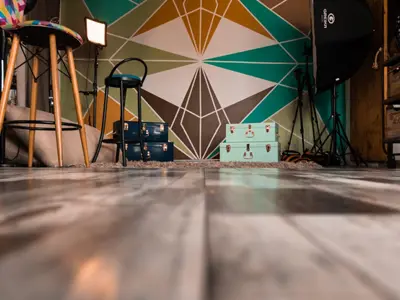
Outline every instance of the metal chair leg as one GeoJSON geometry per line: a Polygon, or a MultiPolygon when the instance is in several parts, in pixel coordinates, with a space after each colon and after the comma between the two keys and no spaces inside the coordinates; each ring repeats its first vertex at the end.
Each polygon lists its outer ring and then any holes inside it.
{"type": "Polygon", "coordinates": [[[142,156],[142,159],[144,162],[147,161],[146,152],[145,154],[144,148],[144,144],[142,132],[142,117],[141,98],[141,89],[140,85],[137,89],[138,99],[138,118],[139,134],[140,148],[142,156]]]}
{"type": "Polygon", "coordinates": [[[123,81],[121,81],[120,90],[120,141],[122,156],[122,162],[124,167],[128,166],[127,165],[126,151],[125,142],[125,133],[124,135],[125,129],[124,131],[125,118],[124,114],[125,114],[125,105],[126,94],[127,92],[125,88],[124,89],[123,81]]]}
{"type": "MultiPolygon", "coordinates": [[[[100,134],[99,141],[94,155],[92,161],[92,163],[95,163],[97,160],[103,143],[105,132],[106,120],[108,105],[109,86],[106,86],[104,99],[103,108],[102,124],[100,134]]],[[[117,157],[119,154],[117,150],[117,152],[117,157]]]]}

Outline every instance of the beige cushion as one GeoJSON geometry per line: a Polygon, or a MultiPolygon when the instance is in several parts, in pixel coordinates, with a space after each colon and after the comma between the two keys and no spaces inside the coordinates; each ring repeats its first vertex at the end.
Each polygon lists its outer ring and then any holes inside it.
{"type": "MultiPolygon", "coordinates": [[[[58,160],[56,142],[56,135],[54,131],[36,131],[35,138],[35,146],[34,157],[40,162],[47,166],[58,166],[58,160]]],[[[84,163],[83,151],[82,149],[79,131],[63,131],[63,160],[64,166],[78,165],[84,163]]],[[[28,108],[13,106],[9,105],[6,114],[7,121],[20,120],[29,120],[30,109],[28,108]]],[[[99,130],[93,127],[86,125],[86,129],[89,155],[90,160],[92,159],[97,145],[100,134],[99,130]]],[[[115,160],[116,150],[116,145],[111,145],[103,144],[98,160],[98,162],[112,162],[115,160]]],[[[27,149],[29,141],[29,131],[27,130],[15,129],[16,135],[25,147],[27,149]]],[[[37,120],[54,121],[54,115],[43,111],[37,111],[37,120]]],[[[62,122],[72,122],[63,118],[62,122]]],[[[47,126],[45,125],[36,125],[39,126],[47,126]]],[[[26,156],[26,164],[27,162],[27,154],[26,156]]]]}
{"type": "MultiPolygon", "coordinates": [[[[23,142],[20,141],[18,137],[14,130],[8,128],[7,133],[6,140],[6,144],[5,163],[10,164],[22,165],[26,165],[28,162],[28,149],[23,142]]],[[[38,165],[38,162],[34,157],[34,165],[38,165]]]]}

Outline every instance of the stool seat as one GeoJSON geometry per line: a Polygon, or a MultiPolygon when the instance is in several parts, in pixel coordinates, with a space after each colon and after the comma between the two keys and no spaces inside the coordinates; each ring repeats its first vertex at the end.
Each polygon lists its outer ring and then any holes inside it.
{"type": "Polygon", "coordinates": [[[105,85],[115,88],[120,88],[121,86],[121,82],[123,82],[124,87],[127,88],[135,88],[141,85],[142,81],[143,80],[139,77],[134,75],[128,74],[114,74],[110,77],[105,78],[105,85]]]}
{"type": "Polygon", "coordinates": [[[81,36],[76,32],[62,25],[46,21],[31,20],[15,24],[9,24],[2,26],[2,29],[13,33],[17,33],[20,37],[21,41],[32,46],[35,46],[43,48],[49,48],[49,35],[56,35],[57,45],[57,49],[64,50],[68,47],[74,49],[79,47],[83,44],[83,40],[81,36]]]}

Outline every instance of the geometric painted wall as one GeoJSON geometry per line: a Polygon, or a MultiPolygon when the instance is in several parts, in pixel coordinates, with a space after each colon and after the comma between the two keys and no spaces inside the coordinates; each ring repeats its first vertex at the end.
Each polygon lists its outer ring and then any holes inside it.
{"type": "MultiPolygon", "coordinates": [[[[304,45],[309,43],[310,19],[309,0],[120,0],[116,1],[100,0],[61,0],[61,23],[84,34],[83,17],[90,16],[109,22],[108,47],[101,51],[99,78],[102,86],[105,77],[117,62],[127,57],[140,57],[148,64],[149,74],[143,87],[144,120],[169,122],[171,129],[170,138],[176,145],[176,159],[204,159],[217,157],[219,145],[225,138],[225,124],[230,123],[277,121],[281,126],[281,143],[284,150],[288,139],[297,102],[297,85],[293,72],[298,68],[304,67],[305,59],[303,55],[304,45]]],[[[75,52],[81,89],[91,85],[92,67],[90,45],[86,44],[75,52]]],[[[111,123],[118,118],[119,110],[118,90],[113,90],[110,95],[110,107],[107,130],[111,130],[111,123]]],[[[137,103],[135,91],[128,93],[126,117],[135,120],[137,103]]],[[[318,103],[322,126],[331,105],[324,95],[318,103]]],[[[119,69],[118,73],[130,73],[141,75],[140,65],[132,63],[119,69]]],[[[62,80],[62,93],[68,93],[68,81],[62,80]]],[[[293,149],[300,147],[298,127],[293,149]]],[[[89,99],[86,105],[88,119],[92,110],[89,99]]],[[[309,130],[305,129],[309,147],[312,140],[309,130]]],[[[67,117],[69,111],[73,112],[73,107],[65,103],[67,117]]],[[[99,100],[101,106],[105,95],[100,91],[99,100]]],[[[310,124],[306,115],[306,126],[310,124]]],[[[101,114],[101,107],[96,111],[101,114]]]]}

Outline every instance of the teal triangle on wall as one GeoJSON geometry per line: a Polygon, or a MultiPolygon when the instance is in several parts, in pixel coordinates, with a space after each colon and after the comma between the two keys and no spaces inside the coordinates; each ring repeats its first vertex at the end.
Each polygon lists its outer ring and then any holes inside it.
{"type": "Polygon", "coordinates": [[[208,61],[205,63],[212,65],[222,68],[237,72],[266,80],[277,83],[281,81],[295,66],[295,64],[256,64],[240,63],[222,62],[218,62],[208,61]]]}
{"type": "Polygon", "coordinates": [[[285,41],[296,39],[304,37],[304,34],[291,25],[278,15],[258,1],[256,0],[240,0],[245,7],[252,13],[271,34],[274,38],[280,42],[285,41]]]}
{"type": "Polygon", "coordinates": [[[138,5],[128,0],[123,0],[113,1],[111,6],[109,0],[84,0],[94,18],[98,19],[98,20],[107,22],[108,25],[114,22],[124,15],[137,6],[138,5]]]}
{"type": "Polygon", "coordinates": [[[208,61],[224,61],[247,62],[272,62],[293,63],[295,62],[280,45],[274,45],[242,52],[226,55],[206,60],[208,61]]]}
{"type": "MultiPolygon", "coordinates": [[[[311,46],[311,40],[308,38],[303,38],[305,39],[300,39],[295,41],[283,43],[281,44],[290,54],[298,63],[306,63],[305,49],[306,47],[310,48],[311,46]]],[[[312,56],[308,56],[310,65],[312,62],[312,56]]]]}
{"type": "Polygon", "coordinates": [[[259,105],[242,123],[258,123],[263,122],[269,118],[287,105],[295,99],[297,98],[297,91],[292,89],[280,86],[276,86],[274,90],[270,92],[267,96],[259,105]]]}

